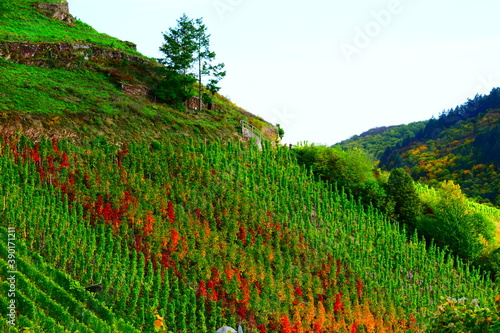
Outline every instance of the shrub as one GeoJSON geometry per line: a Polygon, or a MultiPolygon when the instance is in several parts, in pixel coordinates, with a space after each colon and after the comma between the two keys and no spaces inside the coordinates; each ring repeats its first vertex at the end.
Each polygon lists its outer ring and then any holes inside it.
{"type": "Polygon", "coordinates": [[[344,188],[347,192],[364,204],[373,206],[389,214],[391,205],[390,206],[385,190],[382,185],[374,166],[375,162],[368,157],[363,151],[356,149],[345,151],[338,147],[316,146],[312,145],[299,148],[295,150],[298,158],[298,162],[313,172],[316,177],[344,188]]]}
{"type": "Polygon", "coordinates": [[[431,323],[427,328],[426,332],[459,333],[491,333],[500,331],[500,294],[496,299],[496,309],[491,309],[487,307],[480,307],[478,299],[474,299],[470,301],[463,297],[458,300],[451,298],[447,298],[446,302],[440,306],[431,319],[431,323]]]}
{"type": "Polygon", "coordinates": [[[386,186],[387,192],[391,199],[395,205],[395,211],[396,217],[400,223],[406,224],[409,227],[410,231],[414,231],[418,214],[420,207],[420,201],[416,192],[413,180],[409,174],[404,169],[398,168],[392,170],[386,186]]]}
{"type": "Polygon", "coordinates": [[[495,226],[482,214],[468,208],[465,196],[462,193],[459,185],[456,185],[451,181],[441,184],[436,197],[425,203],[428,208],[428,212],[418,222],[417,228],[420,233],[425,235],[430,240],[432,237],[438,245],[447,246],[455,253],[466,260],[473,261],[477,261],[481,256],[486,255],[495,236],[495,226]]]}

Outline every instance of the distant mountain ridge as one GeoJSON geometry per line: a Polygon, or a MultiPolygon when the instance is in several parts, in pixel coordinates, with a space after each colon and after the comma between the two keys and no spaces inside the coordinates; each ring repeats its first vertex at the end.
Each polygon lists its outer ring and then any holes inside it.
{"type": "Polygon", "coordinates": [[[384,126],[373,128],[359,135],[359,137],[364,137],[372,135],[382,134],[391,129],[398,127],[397,125],[392,125],[394,126],[384,126]]]}
{"type": "Polygon", "coordinates": [[[399,167],[403,167],[409,170],[414,179],[432,184],[439,181],[452,180],[461,185],[466,194],[480,202],[500,205],[500,88],[496,88],[486,95],[479,95],[454,109],[443,112],[437,119],[433,118],[427,121],[393,127],[384,131],[374,129],[338,144],[345,148],[360,148],[373,155],[380,161],[379,167],[389,170],[399,167]]]}
{"type": "Polygon", "coordinates": [[[361,149],[379,159],[388,148],[394,147],[399,145],[408,138],[412,138],[425,127],[427,121],[423,121],[419,122],[415,122],[407,125],[400,125],[379,127],[371,129],[359,135],[355,135],[352,137],[337,144],[344,149],[349,149],[356,148],[361,149]]]}

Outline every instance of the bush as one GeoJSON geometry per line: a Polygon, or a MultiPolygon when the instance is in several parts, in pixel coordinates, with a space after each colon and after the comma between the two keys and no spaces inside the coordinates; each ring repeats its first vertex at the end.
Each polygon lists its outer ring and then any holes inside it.
{"type": "Polygon", "coordinates": [[[366,205],[371,205],[385,212],[390,214],[390,205],[385,190],[381,184],[378,170],[376,170],[374,161],[366,154],[362,151],[356,149],[345,151],[338,147],[314,146],[315,145],[300,147],[295,150],[299,163],[312,171],[316,177],[344,188],[346,192],[366,205]]]}
{"type": "Polygon", "coordinates": [[[426,332],[459,333],[487,333],[500,332],[500,294],[496,299],[496,309],[491,309],[487,307],[480,307],[478,299],[474,299],[470,301],[463,297],[458,300],[451,298],[447,298],[446,302],[440,306],[431,319],[431,323],[427,328],[426,332]]]}
{"type": "Polygon", "coordinates": [[[481,213],[471,210],[467,205],[466,198],[462,193],[459,186],[450,181],[441,184],[436,196],[430,201],[425,203],[428,211],[417,223],[417,230],[426,236],[429,241],[432,237],[438,245],[447,246],[455,253],[466,260],[472,261],[476,261],[483,256],[487,255],[495,236],[495,226],[485,217],[481,213]]]}
{"type": "Polygon", "coordinates": [[[158,86],[154,90],[154,94],[159,98],[171,105],[181,108],[186,100],[188,100],[194,96],[193,89],[193,84],[196,80],[192,76],[186,75],[182,75],[172,70],[167,70],[162,80],[158,86]]]}
{"type": "Polygon", "coordinates": [[[158,151],[162,149],[162,147],[161,143],[160,143],[156,141],[152,141],[150,145],[150,149],[154,151],[158,151]]]}
{"type": "Polygon", "coordinates": [[[390,176],[386,185],[387,192],[391,199],[395,205],[395,214],[398,221],[408,226],[412,233],[415,229],[417,219],[421,204],[415,189],[414,181],[411,177],[404,169],[399,168],[391,171],[390,176]]]}

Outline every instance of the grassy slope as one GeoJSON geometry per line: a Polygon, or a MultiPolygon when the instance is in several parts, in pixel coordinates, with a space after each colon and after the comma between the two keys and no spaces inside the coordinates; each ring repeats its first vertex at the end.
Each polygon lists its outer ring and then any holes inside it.
{"type": "Polygon", "coordinates": [[[55,0],[46,0],[42,1],[26,0],[8,0],[0,3],[0,40],[5,41],[28,42],[68,42],[87,43],[100,46],[106,48],[112,48],[119,49],[130,54],[137,55],[141,55],[132,50],[126,43],[108,35],[100,33],[87,24],[77,19],[74,24],[67,24],[47,17],[39,13],[32,8],[32,5],[40,2],[51,3],[60,3],[65,1],[55,0]]]}
{"type": "Polygon", "coordinates": [[[240,129],[240,120],[247,120],[274,139],[272,126],[238,107],[222,96],[217,95],[215,101],[220,110],[197,113],[181,111],[164,104],[154,102],[155,98],[151,96],[126,94],[122,88],[125,84],[152,90],[159,81],[158,64],[153,60],[141,56],[122,41],[97,32],[87,25],[77,20],[75,24],[68,24],[43,16],[30,6],[36,1],[17,1],[3,2],[0,6],[0,46],[7,50],[11,42],[48,43],[81,43],[113,52],[120,59],[92,58],[85,60],[80,56],[69,54],[55,54],[51,51],[35,55],[37,59],[17,59],[18,54],[8,55],[20,63],[0,58],[0,116],[2,130],[10,132],[22,132],[34,137],[42,135],[77,138],[104,135],[116,141],[125,141],[131,138],[159,139],[163,136],[168,137],[200,135],[215,138],[236,136],[240,129]],[[121,54],[135,57],[135,62],[125,61],[121,54]],[[40,67],[28,66],[34,64],[40,67]],[[70,68],[65,67],[71,63],[70,68]]]}

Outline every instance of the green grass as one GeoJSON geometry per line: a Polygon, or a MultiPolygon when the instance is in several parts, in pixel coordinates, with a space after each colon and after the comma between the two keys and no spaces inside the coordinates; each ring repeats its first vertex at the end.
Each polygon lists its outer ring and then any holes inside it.
{"type": "MultiPolygon", "coordinates": [[[[231,103],[221,104],[224,110],[195,112],[175,109],[165,104],[156,103],[145,97],[130,96],[122,92],[116,79],[106,72],[112,70],[94,71],[87,69],[44,68],[28,66],[0,58],[0,118],[4,127],[12,127],[24,132],[28,128],[47,135],[91,137],[105,135],[113,141],[125,141],[132,137],[151,139],[160,136],[189,136],[200,135],[216,138],[231,137],[238,133],[241,119],[250,119],[250,115],[244,115],[238,107],[231,103]]],[[[122,76],[135,78],[126,66],[122,76]]],[[[255,118],[261,128],[269,125],[255,118]]]]}
{"type": "MultiPolygon", "coordinates": [[[[46,17],[32,8],[31,6],[39,1],[25,0],[8,0],[0,3],[0,40],[20,42],[51,43],[57,42],[82,43],[91,44],[105,48],[118,49],[132,55],[141,56],[139,53],[133,50],[125,43],[116,38],[98,32],[87,24],[77,19],[74,24],[70,24],[46,17]]],[[[52,0],[43,2],[59,3],[63,1],[52,0]]]]}
{"type": "Polygon", "coordinates": [[[120,102],[126,98],[117,88],[108,81],[104,74],[80,70],[69,71],[61,69],[47,69],[21,65],[0,59],[0,90],[5,95],[0,101],[0,111],[17,111],[29,113],[44,113],[57,114],[82,112],[91,110],[97,113],[112,114],[117,112],[121,107],[120,102]]]}

